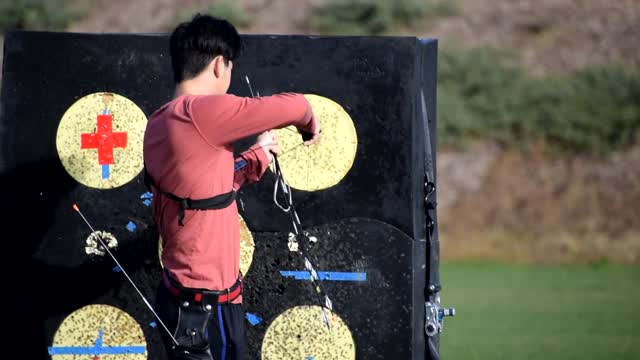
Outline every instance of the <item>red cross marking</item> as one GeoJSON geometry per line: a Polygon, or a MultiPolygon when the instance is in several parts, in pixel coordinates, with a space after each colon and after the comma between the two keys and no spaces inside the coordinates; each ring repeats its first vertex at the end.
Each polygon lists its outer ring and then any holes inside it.
{"type": "Polygon", "coordinates": [[[93,133],[81,133],[81,149],[97,149],[98,153],[98,161],[100,165],[109,165],[114,163],[113,148],[125,148],[127,145],[127,132],[113,132],[112,115],[97,115],[97,131],[93,133]]]}

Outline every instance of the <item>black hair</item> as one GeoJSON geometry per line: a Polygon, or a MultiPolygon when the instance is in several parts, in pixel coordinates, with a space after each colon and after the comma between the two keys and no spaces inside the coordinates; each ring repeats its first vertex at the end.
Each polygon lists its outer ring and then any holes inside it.
{"type": "Polygon", "coordinates": [[[239,56],[242,46],[242,40],[235,27],[227,20],[209,15],[204,15],[197,13],[190,21],[179,24],[172,33],[170,39],[170,54],[175,84],[193,78],[203,71],[208,64],[218,55],[222,55],[226,64],[239,56]]]}

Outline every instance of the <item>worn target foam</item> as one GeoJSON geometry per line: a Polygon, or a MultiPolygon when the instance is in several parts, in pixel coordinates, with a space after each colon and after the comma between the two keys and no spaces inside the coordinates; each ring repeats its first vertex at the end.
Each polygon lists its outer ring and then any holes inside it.
{"type": "Polygon", "coordinates": [[[56,137],[56,145],[59,157],[66,171],[79,183],[92,188],[107,189],[119,187],[129,182],[140,173],[143,167],[143,140],[147,119],[144,113],[135,103],[120,95],[112,93],[92,93],[81,98],[71,105],[64,114],[58,126],[56,137]]]}
{"type": "MultiPolygon", "coordinates": [[[[242,216],[239,215],[240,235],[240,270],[242,274],[246,275],[250,269],[253,258],[255,247],[253,236],[242,216]]],[[[158,254],[161,266],[162,266],[162,239],[160,236],[158,244],[158,254]]]]}
{"type": "Polygon", "coordinates": [[[85,306],[73,312],[65,318],[54,335],[53,344],[47,349],[53,360],[85,360],[89,359],[112,360],[147,360],[147,354],[146,341],[142,329],[135,319],[125,312],[113,306],[97,304],[85,306]]]}
{"type": "Polygon", "coordinates": [[[296,189],[308,191],[314,191],[326,189],[339,183],[349,171],[354,161],[357,148],[357,134],[352,119],[342,106],[326,97],[310,94],[304,94],[312,108],[314,115],[320,122],[321,134],[319,142],[311,146],[305,146],[299,133],[293,126],[276,130],[283,152],[278,158],[283,175],[290,186],[296,189]]]}
{"type": "Polygon", "coordinates": [[[321,307],[305,305],[291,308],[278,316],[271,324],[267,330],[263,339],[261,352],[263,360],[300,359],[329,360],[355,360],[355,345],[351,331],[341,318],[334,313],[331,322],[332,329],[330,333],[322,319],[321,307]]]}

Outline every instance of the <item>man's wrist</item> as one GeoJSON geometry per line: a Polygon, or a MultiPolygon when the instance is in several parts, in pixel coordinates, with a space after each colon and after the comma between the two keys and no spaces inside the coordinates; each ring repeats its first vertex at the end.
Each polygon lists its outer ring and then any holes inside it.
{"type": "Polygon", "coordinates": [[[271,162],[271,158],[269,153],[267,149],[259,143],[255,143],[254,145],[249,148],[249,150],[253,152],[255,154],[258,161],[267,164],[271,162]]]}

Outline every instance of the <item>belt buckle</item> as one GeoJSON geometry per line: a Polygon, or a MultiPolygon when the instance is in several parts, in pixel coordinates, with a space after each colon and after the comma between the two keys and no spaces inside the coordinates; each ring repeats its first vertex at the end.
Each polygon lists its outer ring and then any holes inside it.
{"type": "Polygon", "coordinates": [[[230,288],[227,288],[226,290],[227,296],[227,300],[226,304],[230,304],[230,288]]]}

